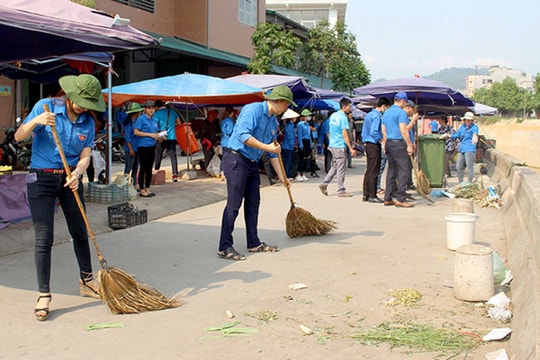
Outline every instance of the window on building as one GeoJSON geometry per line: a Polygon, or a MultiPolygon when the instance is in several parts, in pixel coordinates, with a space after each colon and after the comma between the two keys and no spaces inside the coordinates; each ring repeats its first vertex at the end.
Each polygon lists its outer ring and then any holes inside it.
{"type": "Polygon", "coordinates": [[[112,0],[119,3],[120,3],[139,9],[154,13],[155,7],[155,1],[153,0],[112,0]]]}
{"type": "Polygon", "coordinates": [[[238,21],[247,25],[252,26],[257,26],[257,0],[238,0],[238,21]]]}

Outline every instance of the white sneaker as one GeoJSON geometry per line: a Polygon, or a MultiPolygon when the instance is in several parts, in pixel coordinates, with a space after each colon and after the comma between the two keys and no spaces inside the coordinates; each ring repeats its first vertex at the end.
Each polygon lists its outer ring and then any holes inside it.
{"type": "Polygon", "coordinates": [[[295,181],[299,182],[303,182],[305,181],[303,177],[299,175],[297,175],[297,178],[296,176],[295,181]]]}
{"type": "Polygon", "coordinates": [[[304,175],[302,176],[303,180],[304,181],[309,181],[309,179],[304,175]]]}

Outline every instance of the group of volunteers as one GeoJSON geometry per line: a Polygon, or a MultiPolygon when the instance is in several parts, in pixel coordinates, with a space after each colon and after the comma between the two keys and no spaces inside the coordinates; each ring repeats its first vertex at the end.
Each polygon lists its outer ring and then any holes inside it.
{"type": "MultiPolygon", "coordinates": [[[[21,140],[33,135],[32,159],[27,179],[28,198],[35,232],[35,245],[34,254],[39,295],[34,310],[35,319],[43,321],[49,317],[51,294],[51,252],[54,239],[54,212],[57,201],[62,208],[73,243],[79,269],[80,295],[96,298],[100,297],[93,275],[87,228],[72,192],[77,191],[84,205],[82,177],[89,165],[95,134],[96,114],[104,112],[106,107],[102,94],[100,81],[92,75],[83,74],[78,76],[64,76],[58,81],[62,91],[55,96],[39,100],[17,131],[15,138],[21,140]],[[66,172],[53,133],[53,127],[58,134],[70,171],[66,172]]],[[[231,260],[243,260],[247,257],[235,249],[233,235],[236,219],[243,204],[246,233],[247,251],[251,253],[280,251],[278,247],[262,241],[258,234],[258,219],[261,200],[260,189],[259,159],[266,154],[277,178],[287,189],[291,187],[291,156],[295,148],[302,149],[298,175],[304,178],[313,145],[310,127],[305,118],[311,115],[310,111],[291,114],[290,106],[297,107],[291,90],[285,86],[277,86],[265,95],[264,101],[244,105],[235,122],[236,111],[229,107],[221,122],[222,170],[226,179],[227,199],[222,216],[217,255],[221,258],[231,260]],[[299,118],[308,125],[294,126],[295,118],[299,118]],[[281,171],[280,154],[287,170],[281,171]],[[279,126],[280,116],[284,125],[279,126]]],[[[367,168],[364,180],[364,201],[376,198],[376,181],[382,148],[388,158],[388,171],[384,204],[408,207],[405,196],[408,179],[406,175],[410,165],[409,156],[413,151],[413,142],[409,134],[411,122],[416,121],[414,107],[403,93],[397,93],[392,106],[387,98],[379,99],[374,110],[367,117],[362,134],[367,155],[367,168]],[[413,111],[405,109],[412,106],[413,111]]],[[[128,156],[126,160],[126,173],[137,173],[132,169],[138,165],[138,182],[141,197],[153,197],[150,186],[154,161],[161,163],[161,153],[167,150],[171,156],[174,181],[177,177],[174,128],[179,122],[178,115],[167,106],[148,100],[142,104],[132,103],[127,107],[124,128],[128,156]]],[[[344,187],[345,171],[348,165],[348,157],[357,155],[350,134],[351,100],[345,97],[340,100],[340,110],[331,114],[320,129],[323,133],[322,146],[332,157],[325,177],[319,186],[321,192],[328,196],[328,187],[335,176],[337,181],[337,196],[351,197],[344,187]]],[[[470,166],[469,141],[473,141],[478,128],[471,121],[475,118],[466,113],[465,126],[448,136],[461,139],[460,151],[464,163],[470,166]]]]}

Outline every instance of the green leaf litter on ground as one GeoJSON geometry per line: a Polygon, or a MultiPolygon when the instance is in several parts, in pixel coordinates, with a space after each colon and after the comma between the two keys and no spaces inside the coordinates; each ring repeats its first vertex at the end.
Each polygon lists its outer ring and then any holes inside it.
{"type": "Polygon", "coordinates": [[[460,351],[469,350],[473,348],[479,343],[478,339],[452,331],[441,329],[436,329],[432,325],[422,324],[416,324],[392,323],[386,322],[380,324],[374,328],[360,331],[350,337],[358,340],[362,345],[378,345],[382,343],[386,343],[393,347],[408,347],[412,350],[421,351],[460,351]]]}
{"type": "Polygon", "coordinates": [[[124,324],[120,322],[115,322],[117,323],[97,323],[89,325],[84,329],[87,331],[98,330],[102,329],[113,328],[122,328],[126,326],[124,324]]]}
{"type": "Polygon", "coordinates": [[[241,323],[239,322],[229,322],[220,326],[207,328],[206,331],[211,332],[217,332],[218,330],[222,334],[217,336],[213,336],[201,337],[204,338],[210,338],[233,337],[250,336],[253,334],[258,332],[259,330],[255,328],[251,328],[247,327],[241,328],[235,327],[241,323]]]}

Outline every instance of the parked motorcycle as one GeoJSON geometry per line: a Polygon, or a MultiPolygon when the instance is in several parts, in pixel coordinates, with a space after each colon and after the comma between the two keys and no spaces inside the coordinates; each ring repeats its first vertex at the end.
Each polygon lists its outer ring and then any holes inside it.
{"type": "MultiPolygon", "coordinates": [[[[123,136],[119,135],[113,134],[111,145],[112,159],[114,161],[119,161],[125,164],[125,159],[124,142],[125,140],[123,136]]],[[[107,138],[106,134],[99,134],[95,136],[94,144],[94,148],[99,151],[100,151],[104,159],[108,158],[107,157],[107,138]]]]}
{"type": "Polygon", "coordinates": [[[27,170],[30,164],[31,152],[31,138],[27,141],[17,142],[14,136],[18,127],[21,123],[21,119],[17,117],[15,126],[8,128],[2,128],[5,136],[1,146],[1,165],[11,165],[14,170],[27,170]]]}

